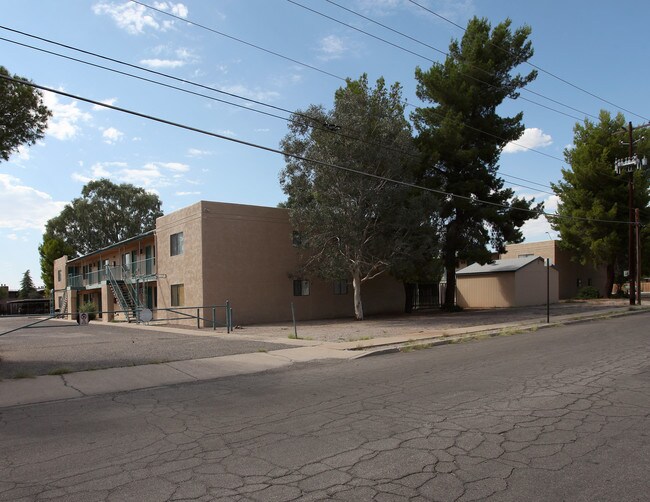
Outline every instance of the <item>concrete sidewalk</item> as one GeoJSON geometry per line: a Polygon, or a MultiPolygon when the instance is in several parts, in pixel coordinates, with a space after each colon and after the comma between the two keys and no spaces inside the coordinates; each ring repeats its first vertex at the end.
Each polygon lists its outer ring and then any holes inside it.
{"type": "MultiPolygon", "coordinates": [[[[550,324],[541,319],[445,329],[424,330],[365,340],[338,342],[328,342],[308,340],[294,340],[296,347],[277,350],[171,362],[79,372],[60,375],[48,375],[31,378],[0,381],[0,408],[135,390],[261,372],[289,366],[295,363],[329,359],[354,359],[391,351],[397,351],[400,347],[416,344],[435,345],[449,343],[464,338],[518,331],[524,331],[581,321],[647,312],[646,307],[617,307],[605,311],[577,313],[554,317],[550,324]]],[[[254,339],[265,340],[263,334],[258,334],[254,339]]]]}

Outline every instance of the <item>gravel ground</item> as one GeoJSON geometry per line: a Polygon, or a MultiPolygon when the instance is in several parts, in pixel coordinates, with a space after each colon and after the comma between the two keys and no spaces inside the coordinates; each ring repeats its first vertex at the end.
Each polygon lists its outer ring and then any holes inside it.
{"type": "MultiPolygon", "coordinates": [[[[493,309],[470,309],[454,313],[444,312],[438,309],[419,312],[408,315],[385,317],[372,317],[360,322],[351,319],[322,321],[299,322],[297,326],[298,336],[302,339],[324,342],[336,342],[351,341],[397,335],[405,335],[432,331],[443,332],[447,329],[474,326],[490,325],[504,323],[515,323],[523,321],[546,321],[546,306],[493,309]]],[[[629,306],[629,301],[625,299],[603,299],[584,301],[569,301],[551,305],[550,310],[551,323],[555,317],[588,312],[599,312],[629,306]]],[[[234,332],[244,338],[274,340],[281,340],[294,332],[291,323],[278,323],[276,324],[246,326],[234,332]]]]}

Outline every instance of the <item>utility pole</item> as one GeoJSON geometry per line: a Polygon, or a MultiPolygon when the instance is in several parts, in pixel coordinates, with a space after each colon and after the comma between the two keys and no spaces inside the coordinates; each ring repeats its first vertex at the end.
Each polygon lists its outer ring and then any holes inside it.
{"type": "Polygon", "coordinates": [[[636,271],[637,291],[636,289],[637,297],[637,304],[641,306],[641,264],[640,241],[640,212],[639,208],[635,208],[635,219],[636,241],[636,271]]]}
{"type": "MultiPolygon", "coordinates": [[[[634,185],[634,170],[628,170],[628,184],[629,234],[629,247],[628,251],[629,255],[628,266],[630,282],[629,297],[630,306],[635,304],[635,268],[636,262],[634,254],[635,247],[634,244],[634,234],[632,222],[634,221],[633,201],[634,185]]],[[[633,127],[631,122],[628,123],[629,158],[633,158],[633,127]]]]}
{"type": "Polygon", "coordinates": [[[634,171],[647,166],[647,158],[639,159],[633,152],[634,147],[633,130],[650,127],[650,123],[635,127],[629,121],[627,131],[628,135],[628,157],[624,159],[615,159],[615,170],[618,175],[626,168],[628,175],[628,260],[629,286],[629,301],[630,305],[634,305],[637,298],[640,305],[640,291],[636,292],[635,282],[637,282],[640,290],[640,269],[637,265],[641,261],[635,255],[635,249],[639,249],[639,245],[635,246],[635,229],[638,223],[635,223],[634,198],[634,171]]]}

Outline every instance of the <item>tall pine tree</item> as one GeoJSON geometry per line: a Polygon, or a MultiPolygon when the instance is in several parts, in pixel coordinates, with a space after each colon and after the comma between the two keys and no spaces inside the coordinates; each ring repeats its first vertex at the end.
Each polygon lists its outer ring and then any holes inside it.
{"type": "Polygon", "coordinates": [[[511,117],[501,117],[496,108],[507,98],[517,98],[520,90],[536,77],[535,70],[524,76],[511,74],[514,68],[528,60],[533,54],[527,26],[511,31],[509,19],[492,28],[488,20],[475,18],[469,22],[462,41],[452,40],[445,63],[435,63],[429,70],[416,69],[418,98],[433,105],[417,109],[412,118],[418,133],[417,144],[424,158],[420,183],[461,197],[450,196],[440,201],[440,215],[445,225],[442,237],[442,256],[447,277],[447,287],[443,307],[454,308],[456,281],[455,271],[459,260],[486,262],[492,257],[488,247],[502,253],[507,242],[522,241],[521,227],[527,219],[535,218],[543,206],[515,197],[513,190],[503,188],[504,183],[497,173],[500,154],[507,143],[519,138],[523,132],[523,112],[511,117]]]}
{"type": "MultiPolygon", "coordinates": [[[[562,247],[570,252],[575,260],[583,264],[606,265],[607,269],[606,291],[610,294],[616,276],[621,277],[622,270],[628,267],[628,224],[629,219],[628,196],[628,174],[614,176],[614,159],[628,156],[628,146],[620,143],[625,137],[626,122],[623,115],[619,113],[613,118],[609,112],[602,110],[597,123],[587,120],[574,126],[574,146],[565,150],[564,154],[568,167],[562,170],[563,179],[552,186],[559,199],[557,212],[560,217],[552,220],[552,227],[560,233],[562,247]]],[[[642,221],[648,221],[649,185],[647,174],[638,170],[634,175],[634,207],[642,208],[642,221]]],[[[636,150],[643,154],[646,147],[644,142],[638,144],[636,150]]]]}

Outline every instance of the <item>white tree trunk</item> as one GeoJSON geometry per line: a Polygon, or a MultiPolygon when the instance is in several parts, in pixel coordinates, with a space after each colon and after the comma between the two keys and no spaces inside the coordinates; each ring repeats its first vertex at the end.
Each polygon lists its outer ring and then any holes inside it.
{"type": "Polygon", "coordinates": [[[353,276],[354,303],[355,316],[357,320],[363,320],[363,310],[361,296],[361,279],[360,272],[358,269],[354,271],[353,276]]]}

